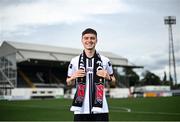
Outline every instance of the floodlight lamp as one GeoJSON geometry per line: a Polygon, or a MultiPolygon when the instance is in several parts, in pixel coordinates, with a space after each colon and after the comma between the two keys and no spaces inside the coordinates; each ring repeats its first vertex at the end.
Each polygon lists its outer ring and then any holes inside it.
{"type": "Polygon", "coordinates": [[[174,16],[166,16],[164,19],[164,24],[173,25],[171,24],[176,24],[176,17],[174,16]]]}

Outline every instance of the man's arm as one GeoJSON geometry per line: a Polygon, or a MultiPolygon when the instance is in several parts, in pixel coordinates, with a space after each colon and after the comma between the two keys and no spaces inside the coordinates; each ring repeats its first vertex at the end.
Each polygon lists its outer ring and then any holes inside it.
{"type": "Polygon", "coordinates": [[[69,77],[69,75],[66,80],[67,86],[74,86],[75,82],[75,79],[73,77],[69,77]]]}
{"type": "Polygon", "coordinates": [[[116,79],[114,75],[111,75],[113,76],[109,76],[111,77],[110,83],[114,88],[116,85],[116,79]]]}

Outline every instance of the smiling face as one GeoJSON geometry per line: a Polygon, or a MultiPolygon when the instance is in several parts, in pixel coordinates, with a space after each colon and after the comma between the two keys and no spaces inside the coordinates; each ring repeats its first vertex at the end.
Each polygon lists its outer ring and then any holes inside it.
{"type": "Polygon", "coordinates": [[[84,47],[85,50],[95,50],[95,48],[97,41],[97,36],[96,35],[91,33],[86,33],[88,34],[84,34],[82,37],[82,43],[84,47]]]}

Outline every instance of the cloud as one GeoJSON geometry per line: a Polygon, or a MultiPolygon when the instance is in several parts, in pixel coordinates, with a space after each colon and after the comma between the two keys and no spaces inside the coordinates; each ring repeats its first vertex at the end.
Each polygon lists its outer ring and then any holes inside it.
{"type": "MultiPolygon", "coordinates": [[[[79,39],[78,33],[80,29],[88,26],[95,27],[99,33],[99,38],[103,43],[98,43],[99,50],[111,51],[129,59],[129,61],[137,65],[143,65],[147,69],[159,74],[163,75],[164,71],[168,71],[168,32],[163,23],[163,17],[169,15],[177,15],[177,20],[178,22],[179,7],[175,7],[179,4],[179,0],[163,0],[155,1],[157,0],[149,1],[139,1],[135,2],[130,0],[124,0],[123,2],[120,0],[13,0],[1,0],[0,9],[1,7],[0,16],[0,29],[3,29],[1,36],[7,40],[30,41],[34,43],[44,43],[64,46],[79,47],[74,42],[72,45],[72,40],[74,41],[79,39]],[[109,40],[113,41],[110,49],[109,45],[109,40]],[[71,37],[66,33],[70,33],[71,37]]],[[[180,77],[180,43],[178,23],[177,21],[177,25],[173,28],[175,52],[176,56],[177,70],[178,77],[180,77]]]]}
{"type": "Polygon", "coordinates": [[[30,2],[25,1],[25,2],[20,1],[22,2],[12,4],[12,3],[8,5],[7,2],[3,4],[6,6],[1,6],[0,19],[2,25],[4,30],[9,31],[15,31],[21,28],[21,26],[31,26],[35,27],[41,25],[48,25],[64,23],[68,24],[71,23],[84,21],[92,17],[93,15],[110,14],[128,11],[129,10],[128,6],[122,3],[121,1],[117,0],[90,0],[92,1],[86,0],[37,0],[36,1],[30,2]]]}

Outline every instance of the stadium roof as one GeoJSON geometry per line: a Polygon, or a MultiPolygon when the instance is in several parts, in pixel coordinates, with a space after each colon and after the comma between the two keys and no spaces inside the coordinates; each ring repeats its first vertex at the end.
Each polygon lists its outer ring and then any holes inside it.
{"type": "MultiPolygon", "coordinates": [[[[74,57],[78,55],[82,52],[82,49],[69,48],[52,46],[35,44],[30,43],[14,42],[8,41],[4,41],[1,46],[0,49],[0,57],[3,56],[10,55],[8,54],[16,53],[16,58],[17,62],[20,62],[25,61],[31,59],[50,60],[55,61],[59,61],[70,62],[70,60],[74,57]]],[[[137,66],[133,65],[128,65],[128,59],[122,57],[118,55],[114,54],[110,52],[101,52],[100,50],[100,54],[102,54],[108,57],[111,61],[113,65],[120,66],[136,67],[137,69],[137,66]]]]}

